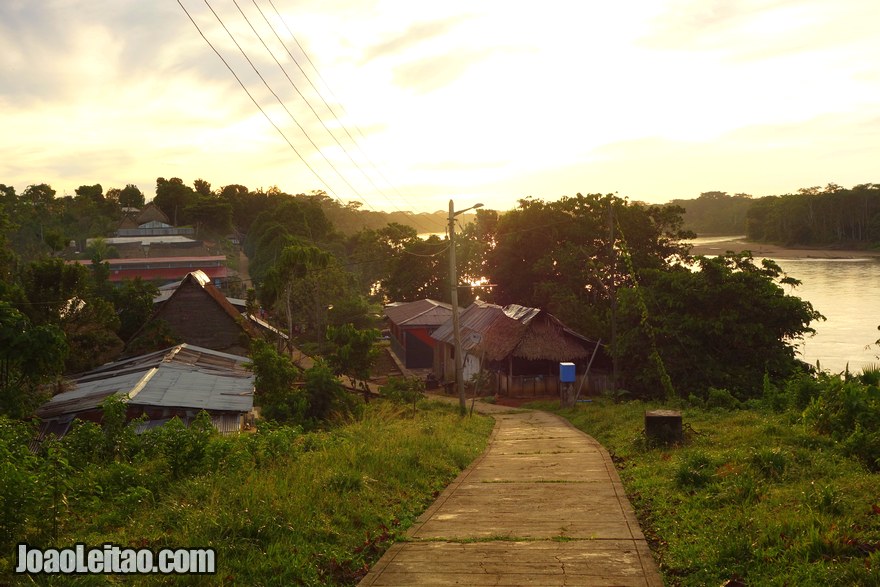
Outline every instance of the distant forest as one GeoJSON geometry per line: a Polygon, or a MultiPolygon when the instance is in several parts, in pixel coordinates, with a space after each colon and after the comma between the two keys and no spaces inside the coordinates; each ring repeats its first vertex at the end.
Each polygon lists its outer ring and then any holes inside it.
{"type": "Polygon", "coordinates": [[[746,235],[750,240],[788,245],[837,245],[870,246],[880,244],[880,184],[866,183],[847,189],[833,183],[823,187],[800,188],[795,194],[754,198],[746,194],[729,195],[724,192],[706,192],[691,200],[678,199],[670,202],[685,209],[684,227],[702,236],[713,235],[746,235]]]}
{"type": "MultiPolygon", "coordinates": [[[[421,233],[445,232],[448,212],[416,213],[403,211],[387,212],[363,209],[361,202],[341,202],[320,191],[303,194],[287,194],[275,187],[264,190],[251,190],[242,185],[234,184],[215,189],[205,179],[196,179],[191,186],[176,178],[159,177],[153,202],[164,212],[175,226],[193,226],[199,239],[215,239],[233,235],[245,237],[254,221],[261,213],[276,209],[282,202],[293,199],[318,205],[339,233],[347,237],[366,229],[378,230],[392,222],[411,227],[421,233]]],[[[58,197],[55,189],[47,184],[32,184],[18,194],[13,187],[0,183],[0,208],[10,221],[9,225],[0,227],[8,236],[11,248],[26,261],[44,254],[60,254],[73,240],[81,251],[87,238],[112,236],[118,227],[125,208],[141,208],[148,202],[145,194],[135,185],[106,189],[100,184],[79,186],[73,195],[58,197]]]]}

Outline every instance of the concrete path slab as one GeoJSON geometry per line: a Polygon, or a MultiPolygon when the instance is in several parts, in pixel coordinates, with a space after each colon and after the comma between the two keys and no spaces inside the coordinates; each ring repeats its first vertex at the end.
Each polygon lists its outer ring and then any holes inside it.
{"type": "Polygon", "coordinates": [[[487,450],[440,495],[408,532],[406,541],[395,543],[359,584],[363,586],[468,585],[662,586],[662,580],[609,455],[599,443],[555,415],[538,411],[508,411],[487,405],[480,411],[492,411],[496,422],[487,450]]]}

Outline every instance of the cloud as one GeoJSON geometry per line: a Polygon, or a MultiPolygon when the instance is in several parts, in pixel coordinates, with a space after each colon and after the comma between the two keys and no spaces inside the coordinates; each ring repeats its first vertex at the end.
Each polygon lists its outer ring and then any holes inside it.
{"type": "Polygon", "coordinates": [[[640,44],[650,49],[716,52],[721,57],[735,61],[761,60],[801,53],[812,54],[835,47],[850,46],[862,40],[876,40],[875,24],[880,15],[880,4],[871,0],[680,0],[670,4],[668,9],[655,19],[649,33],[640,38],[640,44]],[[854,19],[853,14],[861,15],[854,19]]]}
{"type": "Polygon", "coordinates": [[[471,18],[466,15],[458,15],[442,20],[415,23],[402,33],[397,34],[379,43],[365,49],[363,59],[364,63],[385,56],[398,54],[426,41],[439,36],[443,36],[463,22],[471,18]]]}
{"type": "Polygon", "coordinates": [[[403,89],[411,89],[421,93],[426,93],[447,86],[463,75],[468,69],[480,61],[488,57],[484,52],[460,50],[441,55],[435,55],[411,61],[399,66],[394,69],[394,84],[403,89]]]}

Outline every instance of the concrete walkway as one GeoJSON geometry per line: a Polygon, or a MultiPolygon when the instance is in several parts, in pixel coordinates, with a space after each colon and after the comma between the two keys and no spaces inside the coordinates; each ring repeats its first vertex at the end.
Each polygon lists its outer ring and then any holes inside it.
{"type": "Polygon", "coordinates": [[[494,411],[496,422],[487,450],[441,494],[409,531],[407,541],[394,544],[361,582],[361,586],[461,585],[662,586],[662,580],[607,451],[593,439],[553,414],[537,411],[502,411],[511,409],[486,405],[481,411],[494,411]]]}

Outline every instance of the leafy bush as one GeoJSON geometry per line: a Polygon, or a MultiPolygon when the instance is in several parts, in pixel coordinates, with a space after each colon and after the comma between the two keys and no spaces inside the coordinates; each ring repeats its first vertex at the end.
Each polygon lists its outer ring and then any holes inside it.
{"type": "Polygon", "coordinates": [[[404,378],[391,377],[386,384],[379,389],[382,396],[397,404],[411,404],[413,409],[413,416],[415,415],[416,405],[419,399],[424,398],[425,385],[424,381],[416,377],[404,378]]]}
{"type": "Polygon", "coordinates": [[[846,453],[859,459],[867,466],[874,471],[880,470],[880,389],[876,385],[864,384],[857,378],[846,378],[822,377],[822,388],[818,396],[813,399],[804,413],[804,420],[822,434],[826,434],[842,444],[846,453]]]}
{"type": "Polygon", "coordinates": [[[42,504],[46,485],[44,461],[29,451],[28,445],[34,431],[29,425],[0,416],[0,551],[11,551],[20,533],[31,525],[36,523],[43,517],[42,504]]]}
{"type": "Polygon", "coordinates": [[[706,402],[706,407],[712,408],[735,409],[740,407],[740,401],[729,392],[728,390],[709,387],[706,402]]]}

